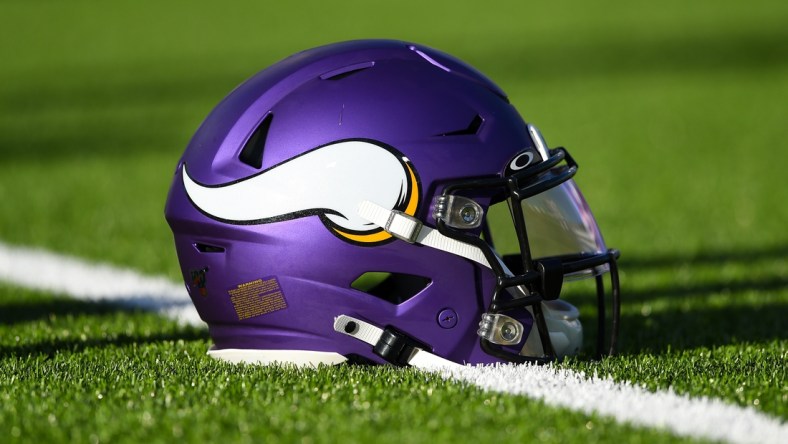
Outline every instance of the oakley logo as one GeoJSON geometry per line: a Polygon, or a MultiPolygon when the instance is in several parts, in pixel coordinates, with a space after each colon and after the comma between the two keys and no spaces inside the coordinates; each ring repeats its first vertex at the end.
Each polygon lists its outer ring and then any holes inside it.
{"type": "Polygon", "coordinates": [[[506,177],[523,169],[532,163],[535,157],[534,153],[531,151],[528,151],[521,153],[514,157],[507,166],[505,173],[506,177]]]}

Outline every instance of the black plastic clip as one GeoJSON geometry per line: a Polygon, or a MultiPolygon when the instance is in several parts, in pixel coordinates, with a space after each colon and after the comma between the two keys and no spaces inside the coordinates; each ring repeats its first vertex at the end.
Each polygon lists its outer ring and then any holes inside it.
{"type": "Polygon", "coordinates": [[[563,282],[564,274],[561,260],[557,258],[547,258],[537,261],[537,269],[541,275],[542,295],[545,300],[554,300],[559,298],[563,282]]]}
{"type": "Polygon", "coordinates": [[[417,348],[429,350],[425,345],[398,331],[390,327],[386,327],[383,332],[380,338],[373,348],[374,353],[391,363],[400,366],[407,366],[411,357],[417,348]]]}

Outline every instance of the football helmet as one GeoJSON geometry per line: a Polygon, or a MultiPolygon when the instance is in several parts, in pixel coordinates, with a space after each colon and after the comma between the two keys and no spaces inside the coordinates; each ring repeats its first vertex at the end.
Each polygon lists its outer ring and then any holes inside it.
{"type": "Polygon", "coordinates": [[[424,46],[397,41],[365,40],[333,44],[298,53],[269,67],[240,85],[215,107],[196,132],[177,165],[165,208],[188,291],[214,342],[209,355],[230,361],[312,364],[350,361],[425,366],[444,363],[547,362],[577,352],[583,341],[578,309],[560,298],[564,281],[591,276],[597,282],[597,349],[600,354],[615,351],[619,312],[618,251],[607,248],[592,214],[573,178],[578,165],[565,148],[549,148],[539,131],[523,120],[502,90],[480,72],[452,56],[424,46]],[[613,287],[608,296],[603,276],[609,275],[613,287]]]}

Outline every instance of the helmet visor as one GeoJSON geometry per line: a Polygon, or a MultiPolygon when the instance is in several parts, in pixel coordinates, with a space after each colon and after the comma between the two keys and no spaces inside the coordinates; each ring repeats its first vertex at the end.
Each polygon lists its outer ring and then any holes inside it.
{"type": "MultiPolygon", "coordinates": [[[[527,231],[532,259],[561,256],[573,256],[603,253],[607,250],[596,221],[582,194],[574,181],[570,179],[562,184],[522,201],[521,207],[527,231]]],[[[607,271],[606,265],[575,273],[567,277],[582,277],[599,274],[607,271]]]]}
{"type": "MultiPolygon", "coordinates": [[[[522,213],[528,238],[531,257],[536,260],[548,257],[576,257],[604,253],[607,249],[594,217],[582,194],[574,181],[570,179],[559,185],[522,201],[520,210],[522,213]]],[[[501,256],[519,253],[512,215],[511,200],[507,200],[508,205],[498,204],[491,207],[487,219],[496,252],[501,256]]],[[[568,274],[566,278],[581,278],[601,274],[608,270],[607,265],[602,265],[591,269],[568,274]]]]}

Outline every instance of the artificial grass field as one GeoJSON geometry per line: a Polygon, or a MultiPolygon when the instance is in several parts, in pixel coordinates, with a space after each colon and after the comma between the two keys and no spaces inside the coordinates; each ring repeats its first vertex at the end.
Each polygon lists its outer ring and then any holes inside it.
{"type": "MultiPolygon", "coordinates": [[[[333,41],[370,37],[406,39],[442,49],[473,64],[501,85],[526,119],[538,125],[550,144],[567,146],[581,167],[576,179],[594,211],[609,246],[621,249],[623,298],[621,355],[598,363],[581,356],[562,365],[662,389],[719,398],[788,420],[788,386],[786,382],[788,298],[788,145],[788,2],[664,2],[636,5],[622,1],[552,5],[458,3],[297,3],[289,4],[185,2],[2,2],[0,13],[0,242],[36,246],[180,280],[172,240],[161,211],[174,167],[192,133],[214,105],[237,84],[264,67],[296,51],[333,41]]],[[[206,331],[109,304],[88,303],[0,284],[0,442],[160,442],[220,440],[244,442],[413,442],[436,441],[652,442],[684,440],[660,431],[617,424],[614,420],[553,408],[527,398],[489,393],[409,369],[342,367],[303,370],[225,365],[204,356],[210,342],[206,331]]],[[[582,312],[593,313],[593,303],[582,284],[570,289],[582,312]]]]}

